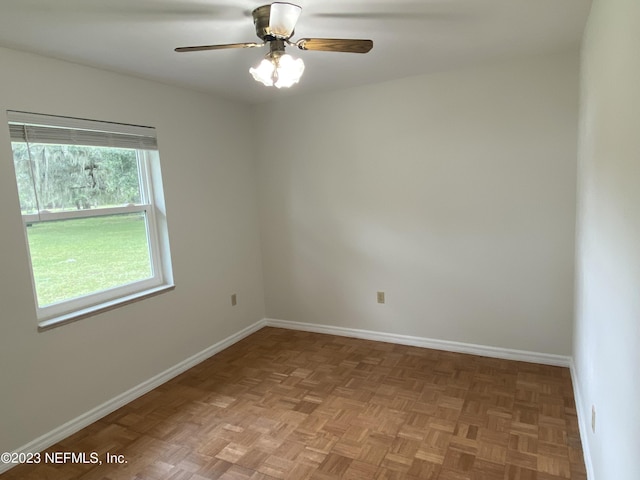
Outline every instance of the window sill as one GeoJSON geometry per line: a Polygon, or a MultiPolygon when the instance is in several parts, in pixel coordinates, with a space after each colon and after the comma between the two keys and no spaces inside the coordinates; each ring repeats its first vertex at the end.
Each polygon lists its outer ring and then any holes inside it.
{"type": "Polygon", "coordinates": [[[176,289],[174,284],[169,284],[156,287],[133,294],[69,313],[43,320],[38,323],[38,332],[43,332],[55,328],[92,316],[132,303],[154,296],[176,289]]]}

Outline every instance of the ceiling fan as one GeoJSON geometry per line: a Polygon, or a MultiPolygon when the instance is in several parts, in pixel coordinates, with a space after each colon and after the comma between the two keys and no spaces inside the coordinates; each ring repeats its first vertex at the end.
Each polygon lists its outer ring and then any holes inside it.
{"type": "Polygon", "coordinates": [[[263,43],[239,43],[183,47],[175,48],[175,52],[187,52],[239,48],[251,48],[269,45],[270,50],[260,64],[249,70],[255,80],[260,82],[267,86],[274,86],[278,88],[289,87],[298,82],[304,70],[304,64],[301,59],[296,59],[285,53],[285,46],[292,46],[304,50],[356,53],[367,53],[373,48],[373,40],[355,39],[303,38],[296,41],[291,41],[296,23],[302,10],[300,6],[284,2],[276,2],[271,4],[261,6],[253,10],[252,14],[257,36],[261,39],[263,43]]]}

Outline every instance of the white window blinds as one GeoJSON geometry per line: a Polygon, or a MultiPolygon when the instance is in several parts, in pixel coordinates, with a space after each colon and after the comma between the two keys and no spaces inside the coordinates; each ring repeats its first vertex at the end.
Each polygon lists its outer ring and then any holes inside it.
{"type": "Polygon", "coordinates": [[[11,140],[16,142],[54,144],[77,145],[150,150],[158,150],[155,129],[150,127],[104,122],[66,117],[52,116],[13,111],[7,111],[11,140]]]}

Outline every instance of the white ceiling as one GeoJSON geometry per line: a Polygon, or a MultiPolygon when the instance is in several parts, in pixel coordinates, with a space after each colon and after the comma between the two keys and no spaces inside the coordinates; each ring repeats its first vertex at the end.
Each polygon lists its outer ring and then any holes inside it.
{"type": "Polygon", "coordinates": [[[257,42],[250,11],[269,1],[247,0],[0,0],[0,45],[186,87],[252,103],[268,100],[280,95],[335,89],[454,68],[500,58],[572,48],[579,44],[592,0],[417,0],[395,1],[367,0],[292,0],[303,8],[293,37],[361,38],[374,40],[374,48],[366,55],[359,54],[289,50],[292,55],[302,57],[307,67],[300,83],[287,92],[265,87],[253,80],[248,71],[269,50],[265,48],[176,53],[172,50],[179,46],[243,42],[257,42]]]}

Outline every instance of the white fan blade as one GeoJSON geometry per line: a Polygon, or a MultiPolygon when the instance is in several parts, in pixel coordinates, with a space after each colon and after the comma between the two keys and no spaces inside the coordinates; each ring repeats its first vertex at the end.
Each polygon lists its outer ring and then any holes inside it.
{"type": "Polygon", "coordinates": [[[272,35],[278,38],[288,38],[293,34],[294,28],[301,12],[301,7],[288,3],[276,2],[271,4],[270,11],[269,28],[272,35]]]}

